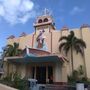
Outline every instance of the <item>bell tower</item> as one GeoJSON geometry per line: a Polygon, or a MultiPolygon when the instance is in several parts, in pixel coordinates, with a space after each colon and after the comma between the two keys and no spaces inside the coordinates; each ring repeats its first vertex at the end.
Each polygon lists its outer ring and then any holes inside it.
{"type": "Polygon", "coordinates": [[[44,30],[46,34],[47,33],[48,33],[52,31],[53,30],[55,30],[55,24],[53,19],[51,15],[50,16],[50,12],[47,8],[46,10],[45,8],[44,13],[42,16],[37,17],[37,18],[34,24],[33,25],[35,28],[35,32],[36,34],[42,30],[44,30]]]}

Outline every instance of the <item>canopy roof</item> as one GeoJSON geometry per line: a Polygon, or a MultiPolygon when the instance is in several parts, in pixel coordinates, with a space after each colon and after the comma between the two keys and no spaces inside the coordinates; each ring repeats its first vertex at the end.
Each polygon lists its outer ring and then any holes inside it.
{"type": "Polygon", "coordinates": [[[27,48],[29,49],[29,53],[26,53],[25,51],[27,50],[24,50],[24,53],[23,56],[18,57],[20,56],[14,57],[10,57],[6,59],[10,62],[17,63],[29,63],[34,62],[32,63],[37,62],[35,63],[40,62],[64,62],[66,59],[64,57],[53,54],[52,54],[49,52],[41,50],[31,48],[27,48]]]}
{"type": "Polygon", "coordinates": [[[38,62],[64,62],[62,58],[60,58],[57,56],[44,56],[40,57],[30,56],[26,55],[28,56],[22,57],[12,58],[8,58],[9,63],[10,62],[11,62],[15,63],[13,62],[18,63],[25,63],[38,62]]]}

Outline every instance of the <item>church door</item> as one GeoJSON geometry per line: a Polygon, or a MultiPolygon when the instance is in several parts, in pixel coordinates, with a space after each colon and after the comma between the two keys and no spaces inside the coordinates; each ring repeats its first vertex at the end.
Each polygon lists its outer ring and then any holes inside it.
{"type": "Polygon", "coordinates": [[[36,67],[36,78],[38,81],[38,83],[45,84],[46,82],[46,67],[44,66],[39,66],[41,67],[36,67]]]}

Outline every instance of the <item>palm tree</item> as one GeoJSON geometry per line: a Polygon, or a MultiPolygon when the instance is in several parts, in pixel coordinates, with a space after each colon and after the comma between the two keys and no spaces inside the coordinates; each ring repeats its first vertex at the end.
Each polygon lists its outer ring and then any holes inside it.
{"type": "Polygon", "coordinates": [[[21,54],[23,52],[21,51],[23,50],[19,49],[19,43],[13,43],[13,45],[10,45],[10,44],[6,46],[5,56],[16,56],[21,54]]]}
{"type": "Polygon", "coordinates": [[[72,31],[69,32],[71,33],[67,36],[63,36],[59,39],[59,43],[60,41],[61,43],[59,46],[59,51],[61,52],[62,49],[63,51],[64,49],[66,56],[68,52],[71,51],[71,58],[72,72],[74,70],[73,63],[73,50],[75,50],[77,54],[80,53],[83,57],[84,52],[83,51],[84,48],[86,48],[86,45],[84,41],[83,40],[76,37],[75,36],[74,32],[72,31]],[[61,42],[62,41],[64,42],[61,42]]]}
{"type": "Polygon", "coordinates": [[[21,48],[20,50],[19,48],[19,44],[17,43],[12,44],[14,45],[8,45],[4,47],[3,48],[3,52],[1,54],[1,58],[2,56],[0,63],[0,78],[3,73],[3,62],[5,57],[12,56],[16,56],[21,54],[22,52],[21,48]]]}
{"type": "Polygon", "coordinates": [[[3,66],[4,57],[5,53],[4,55],[4,49],[3,52],[0,52],[1,56],[0,57],[1,58],[0,63],[0,79],[3,73],[4,73],[3,66]]]}

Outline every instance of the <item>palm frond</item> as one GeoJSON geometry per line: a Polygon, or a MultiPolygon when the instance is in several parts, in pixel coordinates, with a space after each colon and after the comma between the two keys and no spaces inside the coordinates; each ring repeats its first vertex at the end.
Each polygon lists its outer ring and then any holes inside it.
{"type": "Polygon", "coordinates": [[[70,35],[73,36],[75,36],[74,31],[70,31],[70,35]]]}
{"type": "Polygon", "coordinates": [[[8,44],[6,47],[6,49],[11,48],[13,48],[13,45],[8,44]]]}
{"type": "Polygon", "coordinates": [[[78,39],[76,42],[76,44],[80,44],[79,45],[84,47],[85,48],[86,48],[86,44],[82,39],[78,39]]]}
{"type": "Polygon", "coordinates": [[[69,51],[71,47],[70,44],[67,43],[64,47],[64,50],[67,57],[67,54],[69,51]]]}
{"type": "Polygon", "coordinates": [[[19,47],[19,43],[14,42],[16,43],[12,44],[14,45],[14,48],[18,48],[19,47]]]}
{"type": "Polygon", "coordinates": [[[5,56],[15,56],[20,54],[21,52],[21,50],[19,48],[19,43],[15,43],[17,42],[13,43],[13,45],[7,45],[6,47],[5,56]]]}
{"type": "Polygon", "coordinates": [[[77,54],[80,53],[82,56],[84,54],[83,47],[79,45],[75,45],[74,48],[77,54]]]}
{"type": "Polygon", "coordinates": [[[72,40],[74,38],[72,37],[76,37],[75,36],[73,31],[70,31],[70,34],[66,37],[68,37],[68,39],[72,40]]]}
{"type": "Polygon", "coordinates": [[[60,44],[59,46],[59,50],[61,53],[62,48],[65,46],[66,42],[64,42],[60,44]]]}
{"type": "Polygon", "coordinates": [[[63,40],[66,40],[67,42],[67,36],[64,36],[60,38],[59,41],[59,42],[63,40]]]}

